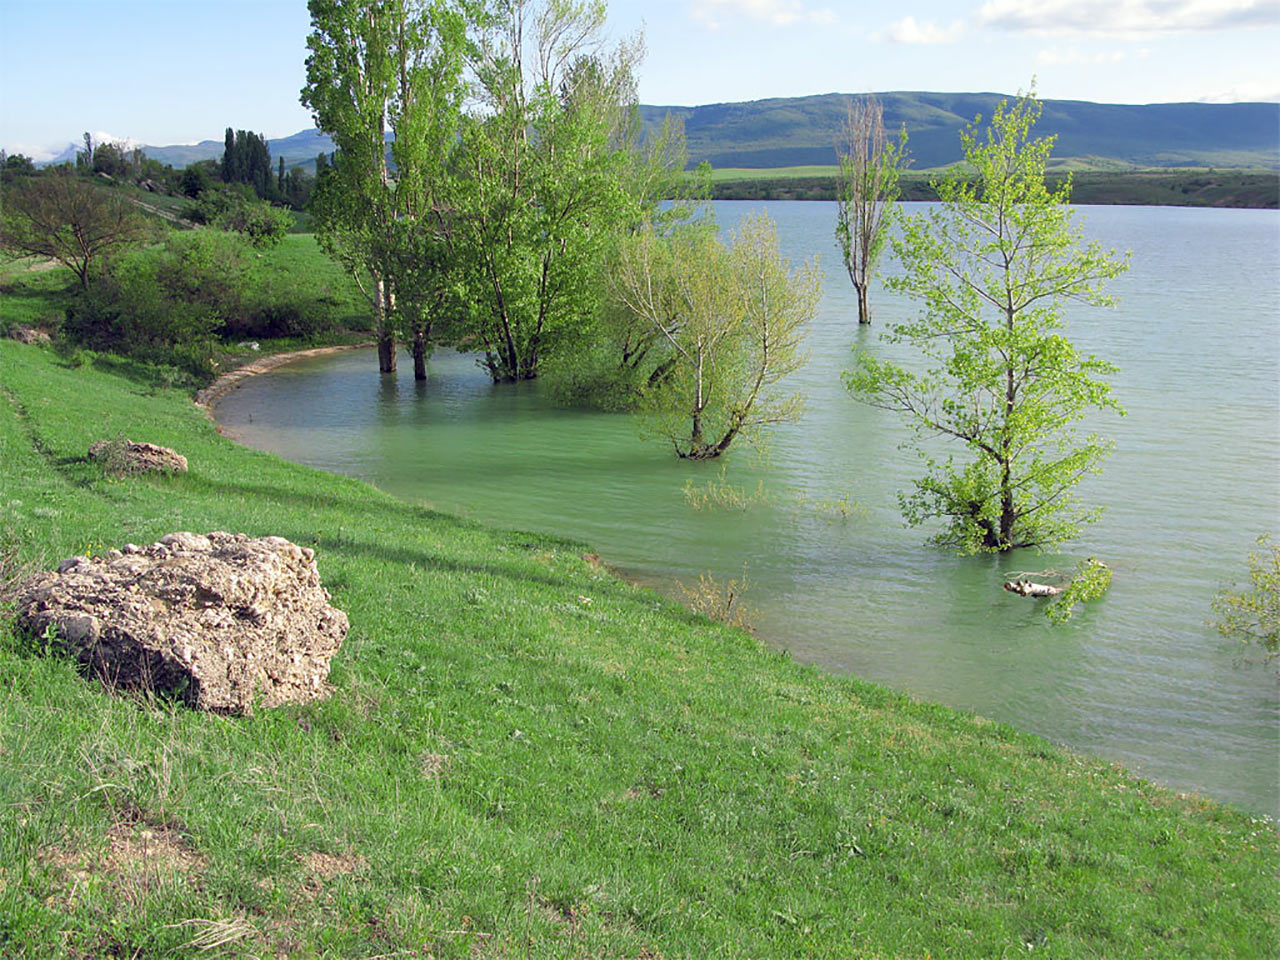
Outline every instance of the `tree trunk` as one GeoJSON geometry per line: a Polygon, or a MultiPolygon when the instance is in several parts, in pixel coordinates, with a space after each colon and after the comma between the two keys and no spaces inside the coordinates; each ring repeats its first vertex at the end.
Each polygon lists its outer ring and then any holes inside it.
{"type": "Polygon", "coordinates": [[[412,347],[414,367],[414,380],[423,381],[427,380],[426,365],[426,335],[421,322],[415,322],[413,329],[413,340],[412,347]]]}
{"type": "Polygon", "coordinates": [[[868,300],[868,292],[866,283],[855,284],[857,296],[858,310],[858,321],[860,325],[870,325],[871,321],[871,317],[868,300]]]}
{"type": "Polygon", "coordinates": [[[378,352],[380,373],[387,374],[396,372],[396,339],[393,331],[385,330],[379,332],[378,339],[378,352]]]}
{"type": "Polygon", "coordinates": [[[373,304],[375,333],[377,338],[379,365],[380,372],[384,374],[395,372],[396,366],[396,346],[394,330],[391,325],[391,319],[388,307],[388,292],[386,282],[382,276],[375,274],[372,279],[373,292],[371,298],[373,304]]]}
{"type": "Polygon", "coordinates": [[[1013,592],[1025,597],[1053,597],[1063,593],[1061,588],[1028,580],[1006,581],[1003,586],[1006,591],[1013,592]]]}

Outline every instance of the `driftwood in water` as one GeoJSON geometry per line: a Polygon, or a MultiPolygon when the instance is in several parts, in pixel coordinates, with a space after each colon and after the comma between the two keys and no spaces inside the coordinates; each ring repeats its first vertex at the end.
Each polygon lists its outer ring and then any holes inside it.
{"type": "Polygon", "coordinates": [[[1004,582],[1005,591],[1013,592],[1025,597],[1054,597],[1062,593],[1062,588],[1025,579],[1004,582]]]}

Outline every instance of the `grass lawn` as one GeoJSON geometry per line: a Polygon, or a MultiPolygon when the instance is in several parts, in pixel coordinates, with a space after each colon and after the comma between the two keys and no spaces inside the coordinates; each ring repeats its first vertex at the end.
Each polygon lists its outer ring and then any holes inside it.
{"type": "Polygon", "coordinates": [[[792,957],[1274,957],[1279,945],[1275,825],[1199,798],[1182,796],[993,722],[855,680],[824,675],[611,575],[583,556],[588,547],[531,533],[498,531],[396,500],[368,486],[234,446],[182,395],[87,364],[71,368],[49,350],[0,340],[0,538],[6,578],[18,567],[187,530],[276,534],[315,548],[323,580],[353,625],[332,669],[336,692],[328,701],[237,718],[207,715],[145,697],[113,695],[0,623],[0,954],[6,958],[99,957],[773,958],[792,957]],[[177,448],[192,464],[184,476],[115,481],[84,457],[91,441],[121,435],[177,448]]]}

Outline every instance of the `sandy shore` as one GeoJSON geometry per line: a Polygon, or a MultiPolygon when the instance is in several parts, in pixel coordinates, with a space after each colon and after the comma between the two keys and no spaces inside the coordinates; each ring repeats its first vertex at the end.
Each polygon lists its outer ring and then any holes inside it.
{"type": "Polygon", "coordinates": [[[208,408],[242,381],[246,379],[269,371],[288,362],[304,358],[357,349],[363,349],[375,346],[371,340],[361,343],[314,348],[265,356],[221,375],[211,384],[196,393],[194,401],[198,406],[208,408]]]}

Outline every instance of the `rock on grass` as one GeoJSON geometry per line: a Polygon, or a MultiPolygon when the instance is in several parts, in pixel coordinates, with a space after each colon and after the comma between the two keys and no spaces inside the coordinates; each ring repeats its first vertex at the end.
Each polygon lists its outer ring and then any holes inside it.
{"type": "Polygon", "coordinates": [[[349,629],[346,614],[330,605],[329,594],[321,585],[313,551],[279,537],[252,538],[218,531],[204,536],[184,532],[170,534],[146,548],[129,544],[100,558],[75,557],[30,582],[17,596],[18,625],[31,636],[48,638],[76,658],[110,687],[158,692],[200,709],[237,713],[325,697],[329,664],[349,629]]]}

